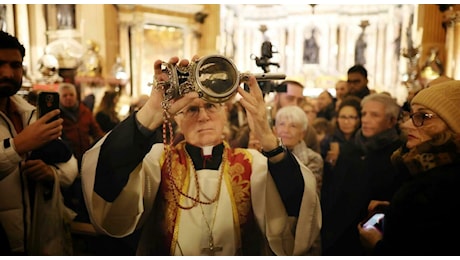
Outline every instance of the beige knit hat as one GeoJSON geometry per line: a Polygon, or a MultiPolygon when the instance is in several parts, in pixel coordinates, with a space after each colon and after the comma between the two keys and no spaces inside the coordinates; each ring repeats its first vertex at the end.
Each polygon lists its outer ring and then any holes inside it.
{"type": "Polygon", "coordinates": [[[437,114],[440,118],[444,120],[449,127],[456,133],[460,133],[460,80],[451,80],[433,85],[427,88],[421,90],[412,100],[411,104],[419,104],[424,106],[428,108],[437,114]]]}

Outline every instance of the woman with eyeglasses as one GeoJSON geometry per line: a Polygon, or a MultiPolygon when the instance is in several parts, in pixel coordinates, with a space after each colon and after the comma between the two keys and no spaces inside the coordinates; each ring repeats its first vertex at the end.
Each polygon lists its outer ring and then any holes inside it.
{"type": "Polygon", "coordinates": [[[350,147],[354,147],[353,143],[355,134],[360,127],[361,105],[361,99],[354,96],[347,96],[342,101],[337,111],[337,118],[333,134],[321,143],[324,158],[323,181],[320,198],[322,210],[322,216],[323,224],[321,232],[322,242],[322,255],[362,255],[359,240],[356,235],[355,225],[359,220],[361,209],[355,205],[368,205],[349,197],[363,197],[361,190],[356,188],[359,184],[355,180],[349,173],[352,166],[358,162],[354,159],[358,156],[350,156],[350,147]],[[336,165],[340,155],[340,164],[336,165]],[[346,212],[341,210],[346,207],[346,212]],[[347,191],[347,187],[352,191],[347,191]]]}
{"type": "MultiPolygon", "coordinates": [[[[458,212],[460,205],[460,80],[437,84],[422,90],[414,97],[411,103],[411,115],[402,123],[401,128],[406,138],[405,146],[395,151],[392,157],[392,161],[400,170],[410,174],[411,178],[405,182],[395,194],[390,202],[380,202],[387,205],[384,218],[382,232],[372,226],[364,228],[360,223],[358,226],[361,242],[373,255],[456,255],[460,254],[459,243],[460,225],[458,225],[458,212]]],[[[370,211],[374,206],[370,205],[370,211]]]]}
{"type": "Polygon", "coordinates": [[[352,96],[348,96],[343,99],[337,110],[337,117],[335,122],[335,126],[334,130],[333,135],[326,139],[321,143],[321,147],[322,155],[326,162],[334,166],[338,156],[338,151],[331,149],[331,143],[335,143],[339,144],[351,141],[353,141],[354,136],[360,126],[361,107],[360,102],[362,101],[358,97],[352,96]]]}

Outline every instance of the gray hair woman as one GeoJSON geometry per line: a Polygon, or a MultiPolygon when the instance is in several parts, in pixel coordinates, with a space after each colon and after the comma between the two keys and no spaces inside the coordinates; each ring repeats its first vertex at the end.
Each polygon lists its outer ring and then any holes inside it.
{"type": "Polygon", "coordinates": [[[308,124],[308,118],[304,111],[299,106],[285,106],[277,111],[274,129],[275,133],[282,141],[286,148],[290,150],[296,156],[312,171],[316,178],[317,182],[317,192],[320,193],[322,183],[323,167],[323,160],[320,154],[311,149],[305,144],[304,139],[308,124]]]}

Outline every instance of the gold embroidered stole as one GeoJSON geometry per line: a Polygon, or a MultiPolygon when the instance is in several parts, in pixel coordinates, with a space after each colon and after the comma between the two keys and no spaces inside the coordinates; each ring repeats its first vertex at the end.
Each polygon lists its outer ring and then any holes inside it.
{"type": "MultiPolygon", "coordinates": [[[[239,148],[232,148],[224,141],[224,153],[227,153],[228,160],[222,162],[220,167],[223,167],[223,178],[231,199],[236,241],[237,248],[241,248],[241,236],[245,226],[253,219],[253,215],[251,203],[251,196],[250,177],[252,173],[252,156],[247,150],[239,148]]],[[[162,196],[162,201],[165,214],[162,220],[162,225],[161,229],[164,234],[165,240],[163,244],[164,248],[169,248],[170,255],[174,255],[178,237],[180,213],[181,211],[175,201],[173,191],[179,199],[180,195],[178,191],[174,191],[174,185],[171,185],[171,181],[168,172],[169,166],[165,163],[165,158],[162,158],[161,165],[162,173],[162,181],[160,185],[160,193],[162,196]]],[[[187,163],[185,146],[185,142],[181,142],[171,151],[171,164],[172,176],[177,186],[186,194],[191,180],[190,167],[187,163]]]]}

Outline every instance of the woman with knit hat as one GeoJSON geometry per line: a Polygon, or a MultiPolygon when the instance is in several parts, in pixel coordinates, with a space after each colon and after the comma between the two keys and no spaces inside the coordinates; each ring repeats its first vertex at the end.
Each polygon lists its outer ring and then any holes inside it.
{"type": "Polygon", "coordinates": [[[434,85],[420,91],[412,100],[410,119],[401,124],[401,128],[406,137],[406,146],[395,151],[392,157],[392,162],[396,164],[400,170],[408,173],[412,176],[396,193],[386,209],[382,232],[373,227],[365,228],[360,224],[358,228],[362,244],[374,255],[460,255],[460,227],[458,213],[460,206],[460,81],[453,80],[434,85]]]}

